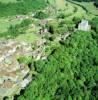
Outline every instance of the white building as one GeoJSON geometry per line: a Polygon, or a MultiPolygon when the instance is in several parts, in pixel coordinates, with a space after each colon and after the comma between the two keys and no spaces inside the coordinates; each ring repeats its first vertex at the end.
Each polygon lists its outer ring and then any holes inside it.
{"type": "Polygon", "coordinates": [[[83,19],[81,22],[80,24],[79,22],[78,29],[78,30],[89,31],[90,30],[90,26],[88,21],[83,19]]]}

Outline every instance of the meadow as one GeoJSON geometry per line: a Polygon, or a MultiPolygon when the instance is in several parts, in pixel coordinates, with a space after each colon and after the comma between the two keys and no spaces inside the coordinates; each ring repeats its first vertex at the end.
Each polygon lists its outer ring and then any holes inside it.
{"type": "Polygon", "coordinates": [[[44,8],[46,5],[46,4],[45,0],[23,0],[23,2],[21,2],[17,1],[16,4],[13,0],[13,2],[11,2],[8,0],[9,1],[5,1],[7,3],[4,3],[3,4],[4,1],[1,2],[0,5],[0,17],[4,17],[9,16],[21,14],[26,14],[30,12],[36,11],[36,10],[44,8]],[[8,4],[7,2],[9,2],[8,4]]]}
{"type": "Polygon", "coordinates": [[[86,13],[90,14],[94,16],[98,16],[98,8],[95,7],[94,2],[80,2],[69,0],[66,1],[70,2],[71,2],[71,3],[81,7],[82,9],[86,11],[86,13]]]}
{"type": "MultiPolygon", "coordinates": [[[[15,25],[21,23],[21,20],[15,19],[11,21],[10,22],[10,18],[0,18],[0,33],[6,32],[8,28],[12,25],[15,25]]],[[[12,16],[12,18],[13,18],[13,17],[12,16]]]]}
{"type": "Polygon", "coordinates": [[[22,34],[16,37],[16,40],[20,41],[24,41],[28,43],[32,43],[40,38],[40,36],[39,38],[36,34],[32,33],[25,33],[27,34],[22,34]]]}
{"type": "Polygon", "coordinates": [[[0,2],[5,3],[10,3],[8,2],[14,3],[18,2],[16,1],[18,0],[0,0],[0,2]]]}
{"type": "Polygon", "coordinates": [[[84,9],[83,9],[79,6],[67,1],[68,5],[70,5],[69,9],[70,8],[69,14],[70,13],[73,11],[73,13],[65,19],[72,19],[74,17],[82,17],[86,15],[86,13],[84,9]],[[80,12],[81,12],[81,13],[80,14],[80,12]]]}
{"type": "Polygon", "coordinates": [[[94,6],[93,2],[88,2],[90,3],[85,2],[81,2],[83,3],[79,3],[86,8],[88,12],[94,15],[97,15],[98,17],[98,9],[94,6]]]}

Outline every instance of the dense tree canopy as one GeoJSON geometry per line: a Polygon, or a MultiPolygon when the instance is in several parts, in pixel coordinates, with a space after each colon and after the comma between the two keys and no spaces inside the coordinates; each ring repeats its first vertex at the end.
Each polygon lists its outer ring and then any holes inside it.
{"type": "Polygon", "coordinates": [[[96,33],[97,32],[98,34],[98,17],[96,17],[91,20],[92,29],[94,29],[96,33]]]}
{"type": "Polygon", "coordinates": [[[35,15],[34,17],[39,19],[43,19],[48,17],[49,16],[45,13],[41,11],[38,11],[35,15]]]}
{"type": "Polygon", "coordinates": [[[46,61],[39,61],[32,63],[32,70],[34,73],[32,79],[33,77],[33,79],[32,83],[28,86],[22,95],[17,98],[17,100],[97,100],[98,98],[98,42],[96,38],[97,34],[89,32],[78,31],[74,33],[73,33],[60,47],[53,50],[46,61]]]}

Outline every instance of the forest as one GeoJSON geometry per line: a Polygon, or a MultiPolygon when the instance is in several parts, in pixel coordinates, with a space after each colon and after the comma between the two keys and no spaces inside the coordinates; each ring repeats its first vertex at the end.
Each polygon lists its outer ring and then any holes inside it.
{"type": "Polygon", "coordinates": [[[95,21],[98,21],[96,17],[95,19],[92,20],[92,26],[95,22],[97,24],[93,27],[92,28],[93,30],[89,32],[79,31],[74,32],[65,40],[67,41],[62,41],[61,40],[60,45],[58,48],[54,48],[46,61],[38,60],[40,61],[31,61],[32,70],[34,73],[32,76],[33,79],[31,84],[26,88],[26,90],[21,92],[21,96],[16,96],[17,98],[17,100],[41,100],[97,100],[98,98],[98,35],[96,31],[98,28],[96,30],[96,26],[98,26],[98,23],[95,21]]]}

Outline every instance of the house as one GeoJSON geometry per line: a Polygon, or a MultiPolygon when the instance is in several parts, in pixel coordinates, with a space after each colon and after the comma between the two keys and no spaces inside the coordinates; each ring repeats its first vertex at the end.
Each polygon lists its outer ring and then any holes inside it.
{"type": "Polygon", "coordinates": [[[81,22],[80,24],[79,22],[78,29],[78,30],[89,31],[90,30],[90,26],[88,21],[83,19],[81,22]]]}

